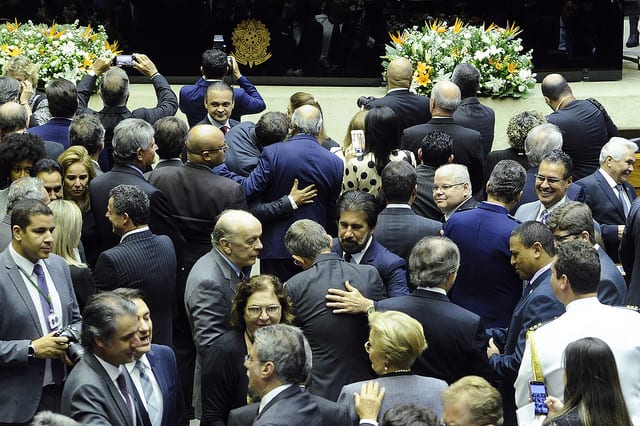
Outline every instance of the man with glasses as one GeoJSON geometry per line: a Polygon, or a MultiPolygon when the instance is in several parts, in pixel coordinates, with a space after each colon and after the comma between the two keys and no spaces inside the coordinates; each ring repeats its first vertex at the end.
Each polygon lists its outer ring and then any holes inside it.
{"type": "Polygon", "coordinates": [[[519,221],[508,214],[519,200],[525,180],[525,170],[520,164],[512,160],[502,160],[494,168],[487,184],[488,199],[474,209],[457,213],[450,218],[445,225],[444,235],[452,239],[459,247],[461,254],[461,263],[456,283],[450,295],[453,302],[481,316],[487,327],[507,327],[510,321],[512,312],[522,294],[522,283],[510,264],[509,236],[519,221]]]}
{"type": "Polygon", "coordinates": [[[432,192],[434,201],[444,216],[445,223],[455,212],[468,210],[476,207],[480,203],[472,197],[472,187],[467,167],[460,164],[445,164],[437,169],[434,176],[432,192]]]}
{"type": "Polygon", "coordinates": [[[544,156],[535,175],[535,189],[538,200],[521,205],[515,213],[515,217],[521,221],[536,220],[545,224],[552,211],[567,201],[567,190],[572,182],[572,161],[568,155],[558,149],[554,149],[544,156]]]}

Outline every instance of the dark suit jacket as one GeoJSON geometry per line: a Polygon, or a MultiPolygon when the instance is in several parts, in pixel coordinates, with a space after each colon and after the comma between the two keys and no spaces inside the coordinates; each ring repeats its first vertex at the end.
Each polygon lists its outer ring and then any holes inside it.
{"type": "MultiPolygon", "coordinates": [[[[207,81],[202,77],[193,85],[186,85],[181,88],[179,94],[179,109],[186,115],[190,127],[192,127],[206,117],[207,111],[204,105],[204,99],[208,86],[217,80],[207,81]]],[[[242,115],[259,113],[265,109],[266,105],[263,99],[255,87],[246,77],[242,76],[237,82],[240,88],[234,88],[234,106],[231,117],[240,122],[242,115]]]]}
{"type": "MultiPolygon", "coordinates": [[[[110,378],[94,354],[87,352],[80,362],[73,368],[65,383],[62,399],[62,413],[83,424],[90,425],[119,426],[134,426],[144,424],[141,414],[134,402],[134,406],[137,419],[135,425],[120,391],[110,378]]],[[[128,374],[125,375],[128,387],[135,402],[134,386],[128,374]]]]}
{"type": "Polygon", "coordinates": [[[92,211],[96,224],[96,229],[99,240],[98,252],[106,250],[118,244],[119,238],[113,233],[111,224],[105,216],[107,208],[110,190],[116,186],[122,184],[135,185],[139,187],[150,197],[150,215],[149,226],[152,232],[157,235],[166,235],[170,237],[174,245],[177,259],[181,260],[184,243],[184,238],[175,223],[174,212],[170,210],[165,194],[154,186],[147,182],[139,171],[125,165],[114,165],[112,170],[93,179],[89,186],[92,211]]]}
{"type": "Polygon", "coordinates": [[[153,170],[144,173],[144,177],[147,181],[151,181],[149,176],[152,176],[154,171],[157,169],[161,169],[167,167],[180,167],[184,164],[181,159],[167,159],[165,160],[160,160],[155,166],[153,170]]]}
{"type": "Polygon", "coordinates": [[[176,360],[174,352],[170,347],[162,345],[152,344],[151,349],[147,356],[152,371],[157,381],[162,393],[163,401],[163,407],[162,426],[187,425],[188,421],[184,405],[184,401],[178,379],[176,360]]]}
{"type": "Polygon", "coordinates": [[[280,393],[268,403],[265,406],[260,414],[256,418],[253,424],[255,426],[321,426],[323,425],[321,412],[313,396],[301,388],[296,384],[294,384],[280,393]]]}
{"type": "Polygon", "coordinates": [[[300,219],[311,219],[325,227],[329,235],[337,235],[337,225],[336,206],[341,187],[344,167],[342,160],[321,146],[314,137],[307,135],[296,135],[285,141],[265,147],[256,167],[242,184],[249,203],[259,199],[266,203],[276,200],[289,193],[294,179],[299,179],[299,187],[303,188],[310,184],[315,184],[318,194],[313,203],[302,206],[291,215],[276,219],[264,226],[262,239],[264,247],[261,253],[261,259],[289,259],[290,256],[284,245],[284,235],[292,223],[300,219]]]}
{"type": "Polygon", "coordinates": [[[28,133],[36,134],[42,137],[42,139],[58,143],[62,145],[63,149],[67,149],[70,145],[68,134],[68,130],[71,123],[71,119],[53,117],[46,123],[39,126],[28,128],[28,133]]]}
{"type": "MultiPolygon", "coordinates": [[[[590,207],[594,220],[600,224],[602,237],[605,245],[605,251],[614,262],[619,262],[618,249],[620,242],[618,238],[618,226],[626,224],[626,219],[623,211],[620,206],[617,193],[611,188],[603,175],[599,170],[592,174],[576,182],[576,184],[584,187],[585,197],[585,203],[590,207]]],[[[631,202],[636,198],[635,191],[632,185],[625,181],[623,185],[628,197],[631,202]]]]}
{"type": "Polygon", "coordinates": [[[437,206],[433,197],[433,182],[436,168],[421,163],[416,169],[417,181],[417,194],[412,206],[413,210],[418,214],[423,217],[438,221],[443,221],[443,214],[437,206]]]}
{"type": "Polygon", "coordinates": [[[632,204],[627,218],[625,230],[622,237],[619,251],[621,263],[626,274],[626,279],[629,283],[627,297],[625,303],[629,305],[640,306],[640,256],[635,255],[640,248],[640,198],[637,198],[632,204]]]}
{"type": "Polygon", "coordinates": [[[598,299],[602,304],[606,304],[612,306],[624,306],[627,295],[627,285],[624,278],[616,265],[606,253],[600,245],[597,250],[600,261],[601,268],[600,273],[600,281],[598,287],[598,299]]]}
{"type": "MultiPolygon", "coordinates": [[[[2,307],[0,311],[0,423],[26,423],[33,417],[40,402],[46,363],[44,359],[28,358],[27,352],[30,342],[43,336],[37,313],[41,306],[34,306],[27,287],[14,260],[7,247],[0,255],[0,299],[2,307]]],[[[79,330],[81,319],[71,281],[70,273],[65,261],[61,257],[51,254],[44,262],[58,292],[62,304],[61,325],[66,326],[72,324],[79,330]]],[[[50,362],[62,371],[64,367],[59,360],[55,359],[50,362]]]]}
{"type": "Polygon", "coordinates": [[[57,161],[57,157],[64,152],[65,148],[62,144],[55,142],[47,140],[45,140],[44,143],[45,151],[47,155],[47,157],[57,161]]]}
{"type": "Polygon", "coordinates": [[[481,135],[481,141],[484,153],[484,158],[486,158],[492,147],[494,137],[495,117],[495,113],[491,108],[481,104],[477,97],[468,97],[461,100],[460,104],[452,116],[455,122],[467,128],[478,131],[481,135]]]}
{"type": "Polygon", "coordinates": [[[489,379],[490,373],[486,355],[487,340],[482,319],[477,315],[449,301],[447,297],[433,291],[422,289],[417,289],[411,295],[387,299],[377,302],[376,309],[381,311],[394,310],[403,312],[414,318],[422,324],[427,342],[428,347],[413,365],[412,370],[415,374],[442,379],[450,384],[467,375],[479,375],[489,379]]]}
{"type": "MultiPolygon", "coordinates": [[[[372,240],[368,248],[361,258],[360,264],[374,266],[378,272],[386,289],[386,293],[387,297],[395,297],[409,294],[407,282],[407,266],[406,261],[383,246],[372,236],[372,240]]],[[[343,250],[338,238],[334,238],[332,247],[332,251],[342,258],[343,254],[343,250]]]]}
{"type": "Polygon", "coordinates": [[[255,124],[251,122],[243,122],[238,125],[231,128],[225,136],[225,141],[230,148],[225,155],[225,163],[230,170],[241,175],[247,177],[256,166],[263,149],[258,142],[255,133],[255,124]]]}
{"type": "Polygon", "coordinates": [[[371,109],[376,106],[388,106],[396,113],[396,117],[398,121],[400,131],[418,124],[427,123],[431,118],[429,103],[429,97],[415,94],[406,89],[398,89],[387,93],[384,97],[373,100],[366,107],[366,109],[371,109]]]}
{"type": "Polygon", "coordinates": [[[377,224],[375,229],[374,236],[379,243],[395,254],[403,258],[408,266],[409,256],[411,251],[416,242],[427,236],[439,236],[443,223],[417,215],[408,205],[407,208],[397,207],[388,207],[379,213],[377,224]]]}
{"type": "Polygon", "coordinates": [[[509,238],[512,231],[520,222],[509,215],[505,207],[483,202],[473,210],[458,212],[452,215],[445,225],[445,235],[453,240],[459,248],[461,256],[457,279],[450,295],[453,302],[481,316],[487,327],[506,327],[509,323],[512,312],[522,294],[522,283],[510,262],[509,238]]]}
{"type": "Polygon", "coordinates": [[[415,126],[405,129],[402,135],[401,144],[401,148],[411,150],[416,156],[422,140],[427,133],[434,130],[440,130],[450,135],[454,139],[453,147],[454,163],[462,164],[468,167],[473,192],[477,198],[482,192],[484,155],[481,140],[481,134],[475,130],[469,129],[456,123],[452,117],[436,117],[431,119],[428,123],[415,126]]]}
{"type": "MultiPolygon", "coordinates": [[[[338,426],[347,425],[347,413],[343,406],[316,395],[310,394],[315,402],[318,406],[322,425],[334,425],[338,426]]],[[[256,418],[259,406],[259,402],[254,404],[246,405],[235,409],[230,412],[228,426],[251,426],[256,418]]]]}
{"type": "Polygon", "coordinates": [[[170,346],[172,342],[172,312],[175,301],[175,281],[176,263],[175,252],[171,240],[165,235],[157,236],[148,230],[127,235],[121,243],[101,253],[94,268],[94,282],[98,290],[107,291],[122,287],[141,289],[144,294],[146,302],[150,309],[155,326],[153,338],[157,343],[170,346]]]}
{"type": "Polygon", "coordinates": [[[373,266],[347,263],[334,253],[325,253],[318,256],[311,268],[292,277],[285,285],[285,289],[291,298],[294,309],[295,318],[294,323],[301,328],[308,340],[313,352],[313,367],[311,384],[309,391],[335,402],[342,387],[346,384],[362,380],[371,379],[373,375],[366,352],[361,349],[368,336],[368,329],[366,318],[361,315],[335,315],[325,304],[325,296],[329,288],[342,288],[346,280],[359,289],[368,299],[379,300],[385,297],[384,287],[376,270],[373,266]]]}

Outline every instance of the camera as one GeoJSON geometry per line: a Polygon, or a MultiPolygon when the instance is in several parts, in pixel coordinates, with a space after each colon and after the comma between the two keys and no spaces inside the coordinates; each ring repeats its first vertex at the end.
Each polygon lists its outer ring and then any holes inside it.
{"type": "Polygon", "coordinates": [[[58,330],[55,334],[56,337],[66,337],[68,340],[68,347],[66,351],[66,354],[71,361],[73,365],[77,364],[83,357],[85,353],[85,349],[80,343],[80,332],[70,325],[65,327],[58,330]]]}
{"type": "Polygon", "coordinates": [[[115,65],[123,67],[132,67],[133,65],[133,55],[119,55],[115,57],[115,65]]]}
{"type": "Polygon", "coordinates": [[[226,53],[226,45],[224,41],[224,36],[220,34],[215,34],[213,40],[213,46],[211,46],[215,49],[220,50],[226,53]]]}
{"type": "Polygon", "coordinates": [[[366,108],[369,104],[371,102],[375,100],[376,100],[376,98],[372,96],[360,96],[357,100],[357,106],[360,108],[366,108]]]}

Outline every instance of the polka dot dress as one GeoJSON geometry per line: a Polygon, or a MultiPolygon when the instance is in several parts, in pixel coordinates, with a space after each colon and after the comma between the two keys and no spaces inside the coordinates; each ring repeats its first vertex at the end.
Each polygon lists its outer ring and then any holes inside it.
{"type": "MultiPolygon", "coordinates": [[[[376,169],[375,163],[375,159],[372,153],[368,153],[361,157],[354,158],[345,165],[343,179],[342,191],[357,190],[377,195],[380,189],[381,183],[381,178],[376,169]]],[[[389,161],[399,161],[404,160],[409,162],[416,168],[416,163],[415,158],[412,152],[404,150],[393,150],[389,157],[389,161]]]]}

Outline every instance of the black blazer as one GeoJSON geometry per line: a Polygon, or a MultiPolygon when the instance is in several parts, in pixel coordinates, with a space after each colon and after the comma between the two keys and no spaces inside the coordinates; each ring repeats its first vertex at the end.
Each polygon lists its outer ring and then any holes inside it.
{"type": "Polygon", "coordinates": [[[387,93],[384,97],[373,100],[366,107],[366,109],[371,109],[376,106],[388,106],[395,112],[400,131],[415,125],[426,123],[431,119],[430,108],[429,104],[431,100],[426,96],[422,96],[412,93],[407,89],[398,89],[387,93]]]}
{"type": "Polygon", "coordinates": [[[491,150],[494,138],[495,116],[495,112],[490,108],[480,103],[477,97],[468,97],[463,99],[453,115],[455,122],[467,128],[478,131],[481,135],[481,141],[483,148],[485,160],[491,150]]]}
{"type": "Polygon", "coordinates": [[[436,130],[442,131],[450,135],[454,139],[453,147],[454,163],[462,164],[468,167],[473,191],[475,197],[481,196],[482,192],[484,155],[481,140],[481,134],[475,130],[466,128],[456,123],[452,117],[434,117],[428,123],[414,126],[404,130],[401,140],[401,148],[411,150],[418,159],[417,152],[425,135],[431,131],[436,130]]]}

